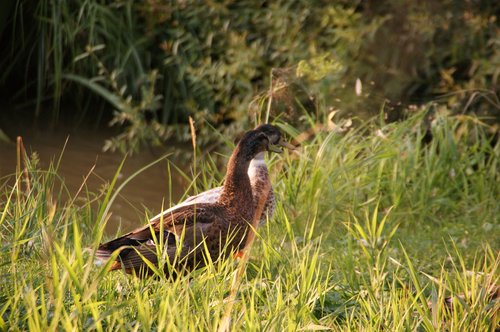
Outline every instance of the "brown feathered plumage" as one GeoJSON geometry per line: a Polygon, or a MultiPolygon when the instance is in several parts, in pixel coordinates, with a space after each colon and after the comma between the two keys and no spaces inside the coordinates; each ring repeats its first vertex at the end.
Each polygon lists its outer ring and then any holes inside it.
{"type": "MultiPolygon", "coordinates": [[[[129,273],[152,273],[143,260],[147,260],[153,264],[158,265],[157,243],[164,243],[165,271],[169,274],[204,266],[207,252],[212,260],[218,259],[223,251],[226,255],[236,250],[242,249],[249,226],[252,220],[255,209],[250,181],[247,173],[250,162],[256,155],[264,151],[277,151],[268,134],[255,130],[246,133],[236,147],[232,154],[228,163],[226,177],[222,192],[217,202],[182,206],[167,214],[162,214],[145,226],[116,239],[99,246],[96,256],[101,259],[107,259],[115,250],[119,250],[118,258],[112,265],[111,270],[122,269],[129,273]]],[[[273,127],[275,136],[281,137],[279,131],[273,127]]],[[[279,145],[286,145],[280,138],[279,145]]]]}

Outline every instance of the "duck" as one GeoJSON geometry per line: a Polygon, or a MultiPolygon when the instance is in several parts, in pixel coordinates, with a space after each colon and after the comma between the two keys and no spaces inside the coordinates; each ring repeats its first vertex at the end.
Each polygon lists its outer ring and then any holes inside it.
{"type": "Polygon", "coordinates": [[[252,186],[248,172],[253,159],[257,158],[257,165],[262,166],[259,161],[260,155],[266,152],[281,152],[290,145],[284,141],[279,130],[271,124],[264,128],[259,128],[246,132],[233,151],[229,159],[224,183],[215,201],[199,201],[191,200],[192,204],[178,205],[168,213],[164,212],[151,220],[146,225],[108,242],[99,245],[96,251],[96,258],[102,261],[114,258],[109,270],[122,270],[127,273],[143,276],[153,275],[155,270],[150,267],[159,265],[158,244],[163,243],[162,251],[165,255],[164,272],[168,275],[174,276],[205,266],[208,258],[213,261],[236,252],[243,250],[256,209],[253,188],[258,191],[258,185],[252,186]]]}
{"type": "MultiPolygon", "coordinates": [[[[263,195],[262,188],[269,188],[267,195],[267,199],[262,213],[260,219],[259,225],[263,225],[268,219],[272,218],[276,207],[276,202],[272,185],[270,181],[268,169],[264,158],[266,152],[259,152],[251,161],[248,170],[248,174],[251,184],[255,208],[259,200],[259,196],[263,195]]],[[[196,195],[188,197],[186,200],[168,209],[163,211],[148,221],[153,222],[162,218],[162,217],[171,213],[177,209],[184,206],[205,203],[215,203],[219,198],[222,192],[223,187],[219,186],[205,191],[196,195]]],[[[275,127],[269,124],[263,124],[258,126],[253,130],[262,132],[268,136],[272,144],[277,144],[281,136],[277,135],[275,127]]],[[[290,150],[294,150],[295,146],[285,141],[281,141],[283,145],[290,150]]]]}

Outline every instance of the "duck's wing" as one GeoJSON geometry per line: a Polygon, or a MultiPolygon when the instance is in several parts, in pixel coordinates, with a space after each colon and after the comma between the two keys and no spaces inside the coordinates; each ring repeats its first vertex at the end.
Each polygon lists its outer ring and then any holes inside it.
{"type": "Polygon", "coordinates": [[[109,258],[114,251],[120,250],[116,262],[112,265],[111,269],[120,269],[122,266],[128,272],[133,271],[139,271],[141,268],[146,269],[145,259],[156,265],[158,262],[158,250],[157,243],[164,242],[164,248],[158,248],[166,251],[166,257],[172,265],[176,258],[182,258],[188,256],[197,246],[202,240],[213,224],[219,222],[221,217],[219,209],[212,204],[199,204],[180,207],[169,214],[162,215],[159,219],[152,220],[148,225],[144,226],[106,243],[100,245],[96,253],[96,257],[101,261],[109,258]],[[182,248],[177,248],[181,242],[182,237],[182,248]]]}
{"type": "Polygon", "coordinates": [[[209,203],[213,203],[217,202],[221,194],[223,188],[224,187],[220,186],[203,192],[197,195],[192,196],[188,197],[185,201],[180,204],[181,205],[185,204],[186,205],[190,204],[209,203]]]}
{"type": "Polygon", "coordinates": [[[197,195],[191,196],[182,202],[169,208],[169,209],[163,211],[154,217],[150,219],[150,223],[155,220],[161,219],[162,216],[167,216],[171,214],[175,211],[186,206],[190,206],[196,204],[212,204],[217,202],[220,196],[222,191],[222,187],[217,187],[212,189],[205,191],[197,195]]]}
{"type": "MultiPolygon", "coordinates": [[[[202,242],[205,233],[211,224],[199,223],[194,227],[186,227],[185,232],[182,242],[179,236],[169,231],[164,231],[163,236],[163,246],[158,246],[161,234],[157,233],[155,235],[156,241],[152,239],[152,234],[150,229],[148,230],[151,235],[151,238],[141,242],[129,237],[129,245],[118,247],[120,251],[116,260],[111,266],[111,270],[124,269],[127,273],[131,273],[135,272],[139,274],[143,273],[150,274],[151,270],[145,261],[148,261],[155,266],[159,266],[159,259],[163,260],[164,270],[174,274],[176,270],[191,269],[197,265],[197,254],[204,249],[202,242]],[[195,241],[195,237],[200,242],[195,241]]],[[[198,264],[202,262],[199,258],[198,264]]]]}

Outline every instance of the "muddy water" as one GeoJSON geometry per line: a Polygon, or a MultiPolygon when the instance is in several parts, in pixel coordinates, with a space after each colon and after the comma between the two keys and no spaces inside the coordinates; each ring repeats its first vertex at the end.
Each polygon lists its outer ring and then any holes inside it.
{"type": "MultiPolygon", "coordinates": [[[[119,153],[101,152],[104,141],[110,135],[93,131],[81,131],[69,136],[63,132],[30,132],[9,134],[10,138],[21,134],[28,154],[35,152],[39,155],[41,169],[46,169],[52,160],[57,161],[62,152],[64,144],[68,137],[68,142],[63,153],[58,173],[62,177],[71,197],[76,194],[86,176],[95,166],[86,183],[89,192],[97,193],[106,182],[110,182],[115,174],[124,156],[119,153]]],[[[127,184],[111,208],[112,215],[108,222],[106,229],[107,234],[115,234],[119,228],[124,232],[143,224],[145,220],[145,210],[150,211],[152,215],[160,212],[163,200],[166,207],[172,202],[178,202],[188,184],[178,174],[172,173],[170,178],[167,169],[168,161],[164,160],[144,171],[127,184]]],[[[165,148],[146,149],[140,153],[128,157],[120,174],[117,187],[132,174],[169,151],[165,148]]],[[[8,144],[0,142],[0,177],[3,178],[7,175],[14,174],[16,165],[16,147],[14,143],[8,144]]],[[[171,144],[170,151],[182,149],[187,151],[189,147],[176,144],[171,144]]],[[[175,164],[185,171],[189,170],[189,165],[183,165],[171,160],[175,164]]],[[[81,195],[85,196],[85,191],[81,195]]]]}

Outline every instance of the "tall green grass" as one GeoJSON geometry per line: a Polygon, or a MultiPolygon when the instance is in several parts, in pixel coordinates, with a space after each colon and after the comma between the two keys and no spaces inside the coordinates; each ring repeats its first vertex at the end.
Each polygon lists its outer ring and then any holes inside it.
{"type": "MultiPolygon", "coordinates": [[[[380,331],[433,330],[490,331],[497,327],[499,303],[490,297],[499,282],[499,163],[500,144],[491,142],[486,128],[478,119],[437,113],[431,121],[424,121],[425,112],[419,112],[402,123],[386,124],[378,118],[346,133],[320,131],[310,140],[302,142],[300,153],[272,157],[270,163],[279,204],[274,218],[259,230],[231,312],[231,330],[361,330],[380,331]],[[425,144],[423,140],[429,129],[434,139],[425,144]]],[[[115,189],[112,182],[102,197],[83,190],[63,204],[64,184],[57,176],[56,165],[43,170],[33,163],[28,166],[30,190],[19,184],[27,178],[17,173],[15,185],[3,184],[1,206],[0,329],[67,330],[217,330],[224,314],[237,264],[232,260],[214,262],[206,268],[172,280],[165,276],[143,279],[106,271],[107,266],[95,267],[92,254],[82,249],[95,246],[103,239],[101,219],[106,220],[106,213],[95,214],[90,202],[97,200],[104,212],[115,189]]],[[[197,166],[198,176],[193,185],[197,190],[221,180],[221,172],[210,158],[197,166]]],[[[282,123],[284,131],[293,133],[294,129],[282,123]]]]}

